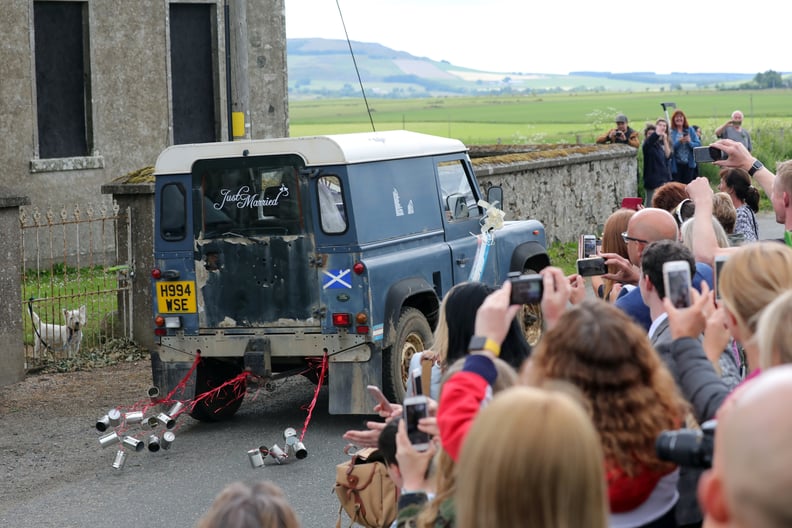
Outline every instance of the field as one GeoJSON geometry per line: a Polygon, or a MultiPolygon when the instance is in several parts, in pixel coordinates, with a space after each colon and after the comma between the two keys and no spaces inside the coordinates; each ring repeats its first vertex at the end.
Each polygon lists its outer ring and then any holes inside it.
{"type": "MultiPolygon", "coordinates": [[[[577,93],[512,96],[451,97],[401,100],[368,98],[376,130],[404,129],[460,139],[467,144],[524,143],[591,143],[600,134],[612,126],[612,120],[617,113],[625,113],[630,119],[632,128],[642,129],[645,123],[663,116],[661,102],[675,102],[687,115],[690,123],[702,126],[706,138],[712,136],[712,131],[727,120],[733,110],[740,109],[746,116],[745,127],[752,131],[763,129],[779,130],[792,126],[792,92],[779,90],[757,91],[691,91],[628,93],[615,92],[584,94],[577,93]]],[[[371,131],[371,125],[363,99],[303,100],[290,102],[290,132],[291,136],[371,131]]]]}
{"type": "MultiPolygon", "coordinates": [[[[728,120],[732,111],[739,109],[746,115],[744,125],[753,135],[753,153],[769,167],[775,167],[776,162],[792,158],[792,90],[724,91],[666,91],[551,94],[512,96],[451,97],[401,100],[369,98],[371,121],[362,97],[346,99],[323,99],[290,101],[290,136],[372,131],[371,119],[377,131],[404,129],[458,139],[469,145],[551,143],[593,143],[598,135],[613,127],[612,121],[617,113],[626,113],[633,128],[642,131],[645,124],[663,116],[661,102],[673,102],[685,112],[691,125],[702,127],[704,143],[715,140],[714,129],[728,120]]],[[[576,244],[557,244],[549,249],[553,262],[569,273],[573,273],[576,254],[576,244]]],[[[718,168],[712,165],[702,166],[699,171],[716,185],[718,179],[718,168]]],[[[771,210],[771,205],[762,191],[761,210],[771,210]]]]}

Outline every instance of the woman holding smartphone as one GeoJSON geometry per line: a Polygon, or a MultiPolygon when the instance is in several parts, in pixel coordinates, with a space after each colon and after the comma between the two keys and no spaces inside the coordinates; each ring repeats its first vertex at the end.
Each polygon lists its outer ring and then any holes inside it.
{"type": "Polygon", "coordinates": [[[686,116],[682,110],[676,109],[671,118],[671,127],[670,136],[673,149],[673,155],[671,158],[671,171],[673,180],[685,184],[689,183],[696,177],[696,163],[693,156],[693,148],[701,146],[701,143],[695,130],[690,126],[686,116]]]}
{"type": "Polygon", "coordinates": [[[651,204],[655,189],[672,180],[669,162],[672,152],[671,142],[668,135],[668,122],[661,118],[653,126],[649,125],[645,133],[645,139],[642,146],[643,160],[643,180],[646,196],[645,203],[651,204]]]}

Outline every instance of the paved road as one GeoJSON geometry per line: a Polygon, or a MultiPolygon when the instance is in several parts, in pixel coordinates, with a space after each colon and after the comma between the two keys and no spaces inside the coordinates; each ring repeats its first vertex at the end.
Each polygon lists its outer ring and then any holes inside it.
{"type": "Polygon", "coordinates": [[[248,461],[247,450],[276,442],[283,446],[282,433],[287,426],[300,430],[306,415],[299,407],[311,400],[314,386],[300,377],[285,379],[279,390],[271,394],[261,391],[255,400],[246,399],[237,415],[230,421],[218,424],[199,423],[187,417],[178,427],[176,441],[169,451],[130,453],[123,471],[111,469],[115,448],[101,450],[91,438],[98,435],[90,423],[85,425],[86,445],[97,452],[87,476],[46,485],[37,496],[0,505],[0,526],[18,528],[80,528],[90,526],[144,526],[178,528],[191,528],[226,483],[236,480],[270,479],[281,487],[300,516],[304,528],[336,526],[338,503],[332,491],[335,475],[335,465],[344,459],[342,433],[349,428],[361,426],[366,416],[328,416],[326,389],[321,392],[304,442],[309,452],[308,458],[279,466],[270,457],[265,468],[253,469],[248,461]]]}
{"type": "Polygon", "coordinates": [[[778,224],[775,220],[775,215],[771,212],[766,212],[762,211],[756,215],[759,228],[759,235],[760,239],[772,239],[783,238],[784,234],[784,228],[782,224],[778,224]]]}

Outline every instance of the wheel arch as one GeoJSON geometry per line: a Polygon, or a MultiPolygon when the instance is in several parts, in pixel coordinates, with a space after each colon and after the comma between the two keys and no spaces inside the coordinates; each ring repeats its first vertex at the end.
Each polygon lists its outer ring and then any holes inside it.
{"type": "Polygon", "coordinates": [[[530,241],[517,246],[512,253],[509,271],[514,272],[522,272],[527,269],[538,271],[550,265],[550,260],[545,248],[536,241],[530,241]]]}
{"type": "Polygon", "coordinates": [[[390,288],[385,300],[385,322],[382,347],[387,348],[395,342],[396,328],[403,307],[414,307],[423,313],[432,329],[436,326],[439,312],[440,300],[432,285],[422,278],[409,278],[398,282],[390,288]]]}

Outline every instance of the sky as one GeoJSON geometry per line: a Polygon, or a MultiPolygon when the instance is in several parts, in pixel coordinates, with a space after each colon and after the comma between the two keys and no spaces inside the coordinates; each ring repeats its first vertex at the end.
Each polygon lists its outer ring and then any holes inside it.
{"type": "Polygon", "coordinates": [[[486,71],[567,74],[572,71],[724,73],[791,72],[792,68],[789,34],[789,6],[782,0],[721,1],[705,0],[619,1],[561,0],[285,0],[287,38],[314,38],[345,39],[344,23],[350,40],[375,43],[397,50],[438,61],[445,60],[457,66],[486,71]]]}

